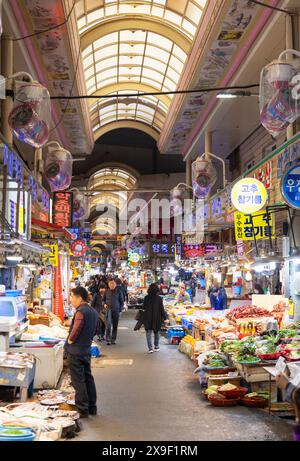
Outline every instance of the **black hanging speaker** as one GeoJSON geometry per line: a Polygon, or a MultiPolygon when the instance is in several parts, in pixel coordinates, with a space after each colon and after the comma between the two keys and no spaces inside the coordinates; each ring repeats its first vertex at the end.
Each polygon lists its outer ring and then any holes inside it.
{"type": "Polygon", "coordinates": [[[284,221],[282,227],[283,225],[283,236],[288,236],[289,234],[289,223],[286,221],[284,221]]]}

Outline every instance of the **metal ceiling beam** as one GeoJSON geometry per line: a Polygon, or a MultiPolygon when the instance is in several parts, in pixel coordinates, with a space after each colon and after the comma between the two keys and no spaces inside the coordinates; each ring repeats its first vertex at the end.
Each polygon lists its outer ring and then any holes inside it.
{"type": "Polygon", "coordinates": [[[90,29],[81,36],[81,49],[83,50],[91,44],[100,38],[111,33],[126,30],[140,30],[153,32],[163,36],[171,40],[188,54],[191,48],[191,41],[174,27],[170,26],[158,19],[137,16],[129,15],[124,18],[118,17],[104,21],[90,29]]]}
{"type": "Polygon", "coordinates": [[[105,125],[94,132],[94,137],[95,141],[105,134],[113,130],[124,128],[129,128],[136,129],[142,131],[152,137],[156,142],[159,138],[159,132],[157,131],[149,125],[133,120],[119,120],[121,121],[112,122],[105,125]]]}

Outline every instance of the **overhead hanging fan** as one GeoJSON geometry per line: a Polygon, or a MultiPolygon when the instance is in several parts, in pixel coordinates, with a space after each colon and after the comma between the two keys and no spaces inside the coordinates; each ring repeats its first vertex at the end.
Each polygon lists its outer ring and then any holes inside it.
{"type": "Polygon", "coordinates": [[[47,141],[49,137],[51,118],[51,111],[50,96],[48,90],[44,86],[37,82],[33,81],[32,77],[26,73],[20,73],[12,76],[14,79],[14,103],[13,108],[9,116],[8,121],[10,127],[13,133],[19,140],[36,148],[42,147],[47,141]]]}
{"type": "Polygon", "coordinates": [[[298,76],[300,70],[299,59],[284,59],[284,55],[288,54],[300,57],[300,53],[294,50],[286,50],[280,54],[279,59],[272,62],[263,68],[261,72],[260,85],[260,118],[262,124],[271,135],[275,137],[281,133],[300,116],[300,105],[299,82],[298,76]]]}
{"type": "Polygon", "coordinates": [[[90,208],[89,199],[84,193],[80,192],[77,188],[72,188],[73,194],[73,222],[88,218],[90,213],[90,208]]]}
{"type": "Polygon", "coordinates": [[[57,191],[64,190],[70,187],[72,176],[72,171],[73,161],[71,153],[60,146],[57,142],[54,141],[47,144],[46,147],[47,148],[46,152],[45,169],[44,173],[52,192],[57,191]]]}
{"type": "Polygon", "coordinates": [[[206,198],[209,194],[212,188],[215,184],[217,180],[217,172],[212,163],[212,161],[206,158],[205,154],[204,154],[192,163],[192,182],[193,190],[194,194],[197,198],[202,199],[206,198]]]}

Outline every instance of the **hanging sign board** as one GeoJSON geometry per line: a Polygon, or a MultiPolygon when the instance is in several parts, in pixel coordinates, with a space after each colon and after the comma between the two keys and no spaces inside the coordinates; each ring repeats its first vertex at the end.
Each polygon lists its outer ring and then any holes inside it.
{"type": "Polygon", "coordinates": [[[266,189],[263,183],[254,178],[243,178],[234,185],[232,189],[231,196],[232,203],[235,208],[239,211],[243,213],[254,213],[262,209],[267,202],[268,194],[266,189]]]}
{"type": "Polygon", "coordinates": [[[54,192],[53,207],[53,223],[62,227],[67,228],[72,226],[73,206],[73,192],[62,192],[54,192]]]}
{"type": "Polygon", "coordinates": [[[46,245],[42,245],[50,250],[49,251],[48,259],[50,263],[53,267],[57,267],[58,265],[59,254],[58,251],[58,245],[56,244],[44,244],[46,245]]]}
{"type": "Polygon", "coordinates": [[[239,212],[235,212],[235,237],[237,241],[245,241],[254,240],[254,235],[257,240],[264,239],[275,238],[275,222],[274,213],[267,213],[264,209],[259,212],[255,213],[251,215],[239,212]],[[252,224],[252,219],[253,221],[253,227],[252,224]]]}
{"type": "Polygon", "coordinates": [[[53,291],[53,313],[57,316],[64,322],[64,311],[63,294],[62,296],[63,291],[62,280],[61,267],[60,262],[58,257],[58,262],[57,267],[53,267],[53,286],[54,284],[53,291]]]}
{"type": "Polygon", "coordinates": [[[86,246],[83,240],[77,240],[71,244],[71,250],[72,254],[76,257],[79,257],[84,255],[86,251],[86,246]]]}
{"type": "Polygon", "coordinates": [[[281,184],[281,192],[284,199],[289,206],[296,209],[300,209],[300,164],[297,164],[288,170],[283,177],[281,184]]]}

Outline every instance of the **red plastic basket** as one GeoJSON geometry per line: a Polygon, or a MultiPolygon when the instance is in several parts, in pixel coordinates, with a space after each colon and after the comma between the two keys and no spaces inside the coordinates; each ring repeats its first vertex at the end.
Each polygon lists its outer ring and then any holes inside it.
{"type": "Polygon", "coordinates": [[[257,354],[258,357],[263,360],[277,360],[282,354],[282,352],[275,352],[277,353],[269,354],[257,354]]]}
{"type": "Polygon", "coordinates": [[[233,390],[223,391],[219,390],[218,392],[223,395],[227,398],[229,399],[233,399],[242,397],[248,392],[248,388],[244,387],[240,387],[240,388],[233,390]]]}

